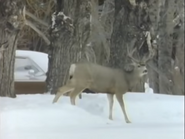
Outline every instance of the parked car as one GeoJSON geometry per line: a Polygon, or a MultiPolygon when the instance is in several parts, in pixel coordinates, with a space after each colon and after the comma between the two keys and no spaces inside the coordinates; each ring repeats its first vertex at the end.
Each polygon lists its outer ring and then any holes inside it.
{"type": "Polygon", "coordinates": [[[48,55],[45,53],[32,51],[26,50],[16,50],[15,65],[14,75],[15,79],[15,93],[18,94],[28,94],[43,93],[45,92],[46,84],[45,82],[47,69],[48,65],[48,55]]]}
{"type": "MultiPolygon", "coordinates": [[[[15,93],[18,94],[28,94],[45,93],[46,85],[45,81],[46,79],[46,74],[48,67],[48,54],[40,52],[25,50],[16,50],[15,63],[14,78],[15,76],[15,93]]],[[[90,93],[95,93],[86,88],[83,92],[90,93]]]]}

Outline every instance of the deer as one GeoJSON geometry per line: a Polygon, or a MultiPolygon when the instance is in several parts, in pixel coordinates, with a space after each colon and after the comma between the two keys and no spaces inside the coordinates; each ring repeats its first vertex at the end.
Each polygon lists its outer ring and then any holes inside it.
{"type": "Polygon", "coordinates": [[[87,62],[79,63],[75,63],[71,64],[69,71],[70,71],[70,78],[65,85],[59,88],[53,100],[53,103],[56,103],[61,96],[68,92],[69,92],[70,100],[72,105],[76,105],[75,100],[77,96],[81,94],[83,90],[88,89],[94,92],[102,93],[107,94],[107,96],[109,104],[109,119],[113,121],[113,117],[112,115],[113,111],[114,95],[115,95],[123,113],[124,117],[126,123],[131,123],[127,115],[123,98],[123,95],[128,92],[131,92],[132,88],[138,83],[140,79],[148,73],[145,64],[152,58],[152,54],[154,53],[149,53],[148,57],[144,57],[143,59],[139,60],[134,58],[132,55],[136,48],[131,52],[132,53],[128,52],[128,57],[130,57],[132,62],[128,64],[125,64],[123,69],[118,69],[104,66],[94,63],[87,62]]]}

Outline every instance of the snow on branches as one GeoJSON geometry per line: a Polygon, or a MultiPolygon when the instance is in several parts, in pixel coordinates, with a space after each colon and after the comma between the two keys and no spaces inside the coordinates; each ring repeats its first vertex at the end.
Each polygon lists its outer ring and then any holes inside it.
{"type": "Polygon", "coordinates": [[[57,13],[55,12],[53,13],[51,19],[52,17],[51,22],[52,20],[51,29],[55,30],[53,31],[57,31],[60,29],[56,28],[61,25],[63,25],[61,26],[65,25],[70,28],[74,28],[73,27],[72,19],[68,16],[65,15],[64,12],[59,12],[57,13]]]}

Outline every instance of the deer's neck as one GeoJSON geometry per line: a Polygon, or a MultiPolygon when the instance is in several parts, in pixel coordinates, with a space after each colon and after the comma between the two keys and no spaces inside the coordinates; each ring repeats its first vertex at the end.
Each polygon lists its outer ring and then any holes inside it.
{"type": "Polygon", "coordinates": [[[139,80],[138,81],[139,77],[134,76],[136,75],[130,74],[129,76],[129,73],[126,77],[128,87],[128,91],[131,92],[131,90],[135,87],[139,80]]]}

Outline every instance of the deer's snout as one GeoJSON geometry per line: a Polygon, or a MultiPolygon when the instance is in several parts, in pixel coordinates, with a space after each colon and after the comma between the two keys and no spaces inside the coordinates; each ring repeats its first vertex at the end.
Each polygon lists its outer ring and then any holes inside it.
{"type": "Polygon", "coordinates": [[[146,74],[147,72],[147,68],[145,67],[143,67],[143,73],[146,74]]]}
{"type": "Polygon", "coordinates": [[[147,73],[147,69],[146,69],[142,72],[147,73]]]}

